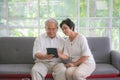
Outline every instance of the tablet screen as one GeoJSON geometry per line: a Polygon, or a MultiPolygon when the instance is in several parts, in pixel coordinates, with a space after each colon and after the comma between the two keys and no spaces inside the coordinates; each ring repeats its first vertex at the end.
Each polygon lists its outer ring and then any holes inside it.
{"type": "Polygon", "coordinates": [[[54,57],[58,58],[58,53],[56,48],[47,48],[47,54],[53,54],[54,56],[54,57]]]}

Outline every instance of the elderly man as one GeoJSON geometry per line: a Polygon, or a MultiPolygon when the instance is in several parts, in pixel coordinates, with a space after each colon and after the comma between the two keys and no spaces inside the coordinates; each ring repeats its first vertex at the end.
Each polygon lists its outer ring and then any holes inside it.
{"type": "Polygon", "coordinates": [[[51,71],[53,75],[54,80],[66,80],[65,77],[65,72],[66,68],[63,63],[60,63],[61,61],[59,57],[57,58],[53,56],[55,55],[51,54],[48,54],[46,49],[49,48],[56,48],[62,50],[64,45],[64,39],[57,35],[58,28],[58,24],[56,20],[52,18],[48,19],[45,23],[45,27],[46,33],[42,34],[36,38],[35,42],[34,43],[33,52],[33,56],[36,60],[35,59],[35,64],[32,69],[31,76],[32,74],[32,80],[45,80],[45,77],[48,72],[51,71]]]}

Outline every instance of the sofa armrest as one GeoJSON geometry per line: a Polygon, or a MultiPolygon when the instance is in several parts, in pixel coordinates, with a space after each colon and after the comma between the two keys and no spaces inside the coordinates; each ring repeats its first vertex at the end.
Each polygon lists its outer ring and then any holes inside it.
{"type": "Polygon", "coordinates": [[[116,51],[113,51],[112,49],[111,54],[111,64],[115,67],[120,71],[120,52],[116,51]]]}

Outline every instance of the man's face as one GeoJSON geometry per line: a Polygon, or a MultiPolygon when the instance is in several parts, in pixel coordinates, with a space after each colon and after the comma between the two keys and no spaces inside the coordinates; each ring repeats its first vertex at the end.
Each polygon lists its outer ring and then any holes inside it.
{"type": "Polygon", "coordinates": [[[46,30],[47,34],[50,38],[54,38],[56,35],[58,28],[56,24],[57,23],[52,22],[48,22],[46,26],[46,30]]]}

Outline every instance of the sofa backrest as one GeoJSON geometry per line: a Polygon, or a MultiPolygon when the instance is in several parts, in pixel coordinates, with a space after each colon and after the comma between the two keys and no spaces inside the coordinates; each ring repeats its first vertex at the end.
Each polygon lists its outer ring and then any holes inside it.
{"type": "MultiPolygon", "coordinates": [[[[26,63],[29,64],[34,63],[32,52],[33,48],[33,46],[35,38],[33,37],[0,37],[0,64],[26,64],[26,63]]],[[[105,37],[89,37],[87,38],[89,46],[91,50],[96,62],[99,63],[110,63],[110,43],[109,38],[105,37]]]]}
{"type": "Polygon", "coordinates": [[[107,37],[89,37],[87,38],[89,46],[93,55],[95,59],[96,63],[110,63],[110,49],[111,51],[110,43],[110,39],[107,37]]]}
{"type": "Polygon", "coordinates": [[[20,64],[27,64],[25,63],[29,64],[34,63],[33,57],[32,57],[33,55],[32,54],[34,39],[36,38],[31,37],[33,38],[29,37],[0,37],[0,64],[17,64],[15,63],[20,64]]]}

